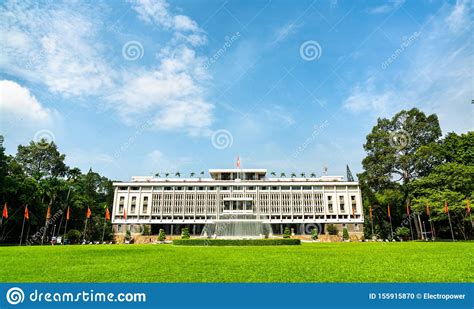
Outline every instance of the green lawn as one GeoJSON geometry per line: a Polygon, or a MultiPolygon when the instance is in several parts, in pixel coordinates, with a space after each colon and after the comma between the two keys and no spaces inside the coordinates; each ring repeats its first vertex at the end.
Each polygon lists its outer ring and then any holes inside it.
{"type": "Polygon", "coordinates": [[[108,245],[17,247],[0,247],[0,282],[474,282],[474,242],[438,243],[413,242],[415,243],[324,243],[304,244],[298,246],[252,247],[193,247],[166,245],[108,245]]]}

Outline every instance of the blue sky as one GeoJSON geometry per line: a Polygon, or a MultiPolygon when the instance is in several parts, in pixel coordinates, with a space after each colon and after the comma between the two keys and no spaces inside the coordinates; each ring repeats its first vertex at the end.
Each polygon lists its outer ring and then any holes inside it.
{"type": "Polygon", "coordinates": [[[6,0],[1,4],[0,15],[0,112],[0,130],[8,153],[15,153],[17,146],[42,137],[56,141],[70,166],[77,166],[86,171],[91,168],[113,179],[126,180],[131,176],[180,171],[184,174],[215,168],[232,167],[238,154],[245,168],[257,167],[277,171],[321,174],[326,165],[330,174],[345,175],[345,167],[348,163],[354,174],[360,172],[365,138],[379,117],[390,117],[399,110],[417,107],[428,113],[438,113],[444,134],[451,131],[461,133],[473,129],[473,38],[472,34],[473,7],[470,1],[320,1],[158,1],[147,0],[115,1],[14,2],[6,0]]]}

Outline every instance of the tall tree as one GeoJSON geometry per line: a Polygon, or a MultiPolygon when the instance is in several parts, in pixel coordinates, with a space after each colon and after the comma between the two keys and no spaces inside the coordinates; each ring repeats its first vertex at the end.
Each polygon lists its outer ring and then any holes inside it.
{"type": "Polygon", "coordinates": [[[53,177],[53,178],[65,176],[68,170],[68,169],[64,162],[65,158],[64,154],[60,154],[54,141],[49,143],[43,139],[37,142],[33,141],[32,140],[28,146],[19,145],[16,159],[24,169],[27,175],[32,177],[38,180],[47,177],[53,177]]]}

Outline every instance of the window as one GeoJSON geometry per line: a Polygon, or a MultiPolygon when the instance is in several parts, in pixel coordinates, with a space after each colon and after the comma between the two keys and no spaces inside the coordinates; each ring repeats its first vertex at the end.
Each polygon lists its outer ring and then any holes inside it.
{"type": "Polygon", "coordinates": [[[280,189],[276,186],[274,186],[273,185],[272,190],[278,190],[280,189]]]}
{"type": "Polygon", "coordinates": [[[190,191],[194,190],[194,187],[191,186],[186,188],[188,189],[186,190],[190,191]]]}
{"type": "Polygon", "coordinates": [[[134,191],[138,191],[139,189],[139,187],[131,187],[130,190],[134,191]]]}
{"type": "Polygon", "coordinates": [[[301,190],[301,186],[294,186],[293,185],[292,190],[301,190]]]}
{"type": "Polygon", "coordinates": [[[303,186],[303,190],[310,190],[313,188],[310,186],[303,186]]]}
{"type": "Polygon", "coordinates": [[[152,190],[163,190],[163,187],[161,186],[156,186],[152,188],[154,189],[152,190]]]}
{"type": "Polygon", "coordinates": [[[198,187],[198,190],[203,191],[204,189],[204,187],[200,186],[202,187],[198,187]]]}
{"type": "Polygon", "coordinates": [[[175,187],[175,190],[183,190],[183,188],[178,186],[179,187],[175,187]]]}
{"type": "Polygon", "coordinates": [[[333,212],[333,205],[332,196],[328,196],[327,198],[328,204],[328,210],[329,212],[333,212]]]}
{"type": "Polygon", "coordinates": [[[239,186],[236,186],[232,189],[234,189],[234,191],[239,191],[243,190],[243,187],[239,186]]]}
{"type": "Polygon", "coordinates": [[[260,186],[260,190],[265,190],[265,191],[269,189],[270,188],[266,186],[262,186],[261,188],[260,186]]]}
{"type": "Polygon", "coordinates": [[[290,190],[290,187],[288,186],[283,186],[282,185],[281,190],[290,190]]]}
{"type": "Polygon", "coordinates": [[[164,190],[166,191],[170,191],[174,188],[172,187],[171,187],[167,186],[169,187],[164,187],[164,190]]]}
{"type": "Polygon", "coordinates": [[[135,212],[136,206],[136,197],[134,197],[136,196],[132,197],[131,201],[131,205],[130,212],[133,213],[135,212]]]}
{"type": "Polygon", "coordinates": [[[255,186],[250,186],[246,188],[248,189],[246,190],[253,191],[256,189],[255,186]]]}
{"type": "Polygon", "coordinates": [[[340,195],[342,196],[339,196],[340,211],[344,211],[345,209],[344,200],[344,196],[340,195]]]}
{"type": "Polygon", "coordinates": [[[148,204],[148,196],[147,196],[143,197],[142,213],[143,212],[147,213],[145,212],[147,212],[148,204]]]}
{"type": "Polygon", "coordinates": [[[217,188],[213,186],[210,187],[208,187],[208,190],[213,191],[217,188]]]}
{"type": "Polygon", "coordinates": [[[123,212],[124,207],[125,197],[123,196],[121,196],[119,200],[119,212],[123,212]]]}
{"type": "Polygon", "coordinates": [[[127,187],[122,186],[118,188],[120,189],[118,190],[126,190],[129,188],[127,187]]]}
{"type": "Polygon", "coordinates": [[[229,189],[229,187],[222,187],[221,190],[224,191],[228,191],[229,189]]]}

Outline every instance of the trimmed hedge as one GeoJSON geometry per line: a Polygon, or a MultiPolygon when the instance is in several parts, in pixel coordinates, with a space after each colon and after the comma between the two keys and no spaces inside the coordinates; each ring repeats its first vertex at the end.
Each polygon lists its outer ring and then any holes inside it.
{"type": "Polygon", "coordinates": [[[173,241],[173,245],[184,246],[267,246],[290,245],[300,245],[301,243],[300,239],[178,239],[173,241]]]}

